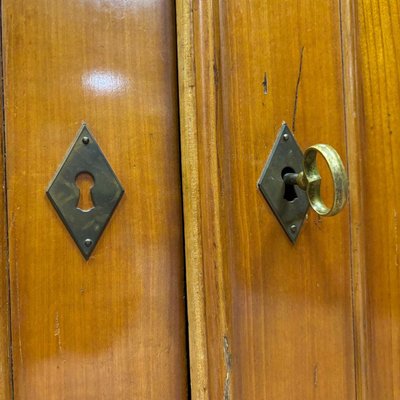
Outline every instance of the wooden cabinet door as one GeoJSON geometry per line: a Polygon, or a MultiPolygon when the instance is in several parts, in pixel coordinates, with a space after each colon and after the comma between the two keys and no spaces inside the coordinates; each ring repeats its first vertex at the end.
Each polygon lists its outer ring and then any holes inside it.
{"type": "MultiPolygon", "coordinates": [[[[142,1],[90,0],[5,0],[3,3],[4,112],[9,258],[12,349],[12,397],[7,393],[3,382],[0,398],[20,400],[147,399],[184,399],[188,396],[184,288],[184,265],[179,146],[175,20],[174,2],[169,0],[142,1]],[[125,189],[125,193],[91,258],[86,262],[46,196],[46,190],[83,121],[87,124],[125,189]]],[[[1,371],[8,370],[5,361],[1,371]]],[[[4,262],[8,253],[2,253],[4,262]]]]}
{"type": "Polygon", "coordinates": [[[399,139],[399,56],[399,2],[390,0],[280,1],[248,0],[213,0],[209,1],[178,1],[178,27],[184,200],[186,232],[188,305],[192,392],[195,399],[332,400],[396,400],[400,398],[399,367],[400,332],[398,203],[399,139]],[[256,185],[283,120],[287,122],[303,149],[315,143],[326,143],[335,147],[347,165],[350,182],[350,202],[342,213],[332,218],[321,218],[310,210],[296,245],[290,243],[256,185]]]}
{"type": "MultiPolygon", "coordinates": [[[[398,211],[400,96],[399,0],[272,0],[2,0],[2,139],[3,161],[0,171],[4,192],[0,199],[1,270],[0,275],[0,400],[184,399],[205,400],[400,400],[400,303],[398,211]],[[310,210],[296,245],[289,241],[256,185],[283,120],[289,125],[303,149],[318,142],[335,146],[347,166],[350,184],[349,205],[335,218],[321,218],[310,210]],[[83,122],[88,125],[126,191],[92,256],[86,261],[44,193],[83,122]]],[[[323,184],[323,195],[331,196],[329,185],[323,184]]]]}

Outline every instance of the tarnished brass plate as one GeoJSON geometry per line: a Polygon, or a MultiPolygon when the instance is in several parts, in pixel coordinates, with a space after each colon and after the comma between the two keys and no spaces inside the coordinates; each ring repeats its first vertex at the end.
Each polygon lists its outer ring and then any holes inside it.
{"type": "Polygon", "coordinates": [[[301,173],[303,166],[303,153],[289,128],[284,123],[279,132],[269,157],[266,163],[258,182],[258,187],[262,194],[269,204],[273,212],[291,241],[295,243],[299,234],[308,210],[309,204],[307,194],[297,186],[293,186],[287,187],[283,180],[283,174],[290,172],[301,173]]]}
{"type": "Polygon", "coordinates": [[[85,259],[89,258],[109,221],[124,192],[123,188],[85,123],[81,128],[74,143],[68,153],[63,163],[47,189],[47,195],[78,247],[85,259]],[[94,185],[90,190],[94,207],[86,212],[77,207],[80,194],[79,189],[75,183],[77,176],[84,172],[89,174],[93,177],[94,185]]]}

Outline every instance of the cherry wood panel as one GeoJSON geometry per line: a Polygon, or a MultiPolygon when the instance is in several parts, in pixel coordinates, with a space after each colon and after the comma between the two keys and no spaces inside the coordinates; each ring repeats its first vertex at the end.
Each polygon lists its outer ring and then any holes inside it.
{"type": "Polygon", "coordinates": [[[5,0],[3,4],[8,196],[15,399],[183,399],[187,397],[187,368],[185,332],[184,278],[176,68],[176,48],[174,2],[169,0],[138,1],[98,0],[5,0]],[[90,260],[85,261],[45,195],[45,191],[83,121],[87,123],[124,187],[126,193],[90,260]]]}
{"type": "Polygon", "coordinates": [[[188,59],[180,58],[181,96],[186,94],[185,100],[196,104],[196,114],[192,115],[186,103],[182,126],[183,156],[190,154],[191,145],[197,150],[190,164],[184,164],[184,189],[189,197],[195,183],[201,190],[195,211],[185,206],[185,219],[200,220],[201,230],[197,237],[191,236],[203,253],[192,258],[200,284],[189,295],[189,328],[192,347],[206,345],[208,354],[192,367],[203,380],[203,388],[198,387],[193,398],[256,399],[355,399],[355,383],[351,261],[349,208],[335,218],[320,219],[311,211],[296,246],[289,242],[262,196],[257,192],[256,183],[283,120],[287,121],[303,148],[320,141],[333,145],[346,161],[346,121],[352,119],[345,112],[346,95],[352,91],[344,86],[350,80],[343,70],[347,55],[341,30],[345,11],[351,12],[349,5],[341,9],[341,2],[294,1],[290,0],[276,2],[232,0],[179,2],[183,10],[192,12],[193,26],[178,25],[178,34],[187,39],[180,42],[188,59]],[[185,85],[182,81],[190,64],[194,80],[185,85]],[[204,312],[206,316],[205,325],[197,324],[195,318],[204,312]],[[201,277],[204,283],[204,293],[199,295],[198,290],[202,288],[201,277]]]}
{"type": "Polygon", "coordinates": [[[400,193],[398,184],[400,177],[399,137],[400,115],[400,42],[400,2],[396,0],[358,0],[358,7],[361,82],[364,105],[364,131],[361,138],[363,170],[364,176],[362,190],[365,213],[364,227],[367,246],[365,250],[365,274],[367,307],[366,311],[367,343],[364,354],[368,370],[368,400],[383,399],[392,400],[400,398],[400,302],[399,253],[400,240],[399,227],[400,211],[398,199],[400,193]]]}

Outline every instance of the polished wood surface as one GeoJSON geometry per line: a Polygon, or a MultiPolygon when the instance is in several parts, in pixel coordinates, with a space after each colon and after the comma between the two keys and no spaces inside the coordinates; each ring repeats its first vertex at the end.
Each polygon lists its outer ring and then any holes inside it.
{"type": "MultiPolygon", "coordinates": [[[[196,391],[194,399],[340,399],[355,399],[354,337],[353,330],[349,208],[334,218],[320,219],[311,211],[295,247],[289,242],[262,196],[257,192],[256,184],[282,121],[287,121],[303,148],[318,142],[332,144],[346,161],[346,127],[345,96],[352,91],[345,86],[343,39],[341,31],[344,9],[339,1],[327,2],[304,1],[301,5],[293,1],[268,2],[262,1],[215,1],[189,2],[193,16],[192,46],[195,52],[189,62],[196,77],[191,87],[195,93],[196,115],[185,115],[182,133],[184,141],[196,141],[198,169],[186,170],[200,188],[199,212],[189,210],[184,219],[201,215],[201,233],[196,239],[202,250],[201,262],[204,276],[207,358],[196,365],[201,376],[208,370],[207,386],[199,396],[196,391]]],[[[194,93],[187,88],[181,89],[189,102],[194,93]]],[[[202,308],[202,302],[189,296],[189,310],[191,301],[202,308]]]]}
{"type": "MultiPolygon", "coordinates": [[[[12,400],[12,387],[11,360],[12,356],[11,352],[10,321],[9,288],[8,250],[7,231],[6,192],[5,189],[6,185],[5,174],[5,141],[3,125],[3,111],[0,118],[2,128],[1,133],[0,144],[1,148],[0,179],[2,183],[0,197],[0,246],[1,250],[0,255],[0,400],[12,400]]],[[[1,109],[3,110],[3,102],[1,99],[0,104],[1,109]]]]}
{"type": "Polygon", "coordinates": [[[15,396],[15,400],[106,399],[187,399],[186,322],[185,318],[183,248],[177,96],[175,19],[174,2],[169,0],[139,1],[23,0],[7,0],[3,2],[8,200],[15,396]],[[87,123],[125,189],[126,193],[89,261],[85,261],[45,195],[45,191],[83,121],[87,123]]]}
{"type": "Polygon", "coordinates": [[[363,228],[365,232],[366,242],[365,264],[367,304],[366,312],[367,342],[365,356],[368,363],[368,393],[367,400],[394,400],[400,398],[400,281],[399,274],[400,238],[399,229],[400,211],[398,199],[400,193],[398,184],[400,177],[400,140],[399,136],[400,116],[399,112],[400,104],[400,21],[400,2],[396,0],[357,0],[358,10],[361,75],[364,109],[365,126],[362,138],[362,161],[364,178],[362,190],[365,213],[363,228]]]}
{"type": "MultiPolygon", "coordinates": [[[[395,400],[400,397],[400,283],[398,273],[398,216],[397,197],[399,104],[399,0],[336,0],[331,2],[238,0],[177,1],[161,0],[146,1],[94,0],[4,0],[3,5],[4,89],[8,219],[1,218],[2,246],[0,284],[0,400],[23,399],[183,399],[188,398],[186,328],[189,332],[191,399],[395,400]],[[338,217],[323,219],[310,212],[297,244],[291,245],[255,185],[283,120],[288,123],[303,148],[321,141],[335,146],[347,163],[350,180],[350,204],[338,217]],[[127,191],[91,259],[86,263],[46,197],[45,190],[84,120],[127,191]],[[13,372],[10,367],[8,266],[11,284],[13,372]],[[184,275],[182,206],[183,193],[186,269],[184,275]],[[179,147],[177,86],[179,82],[181,142],[179,147]],[[185,318],[185,274],[186,278],[188,323],[185,318]],[[178,38],[176,55],[175,12],[178,38]]],[[[82,192],[79,207],[87,209],[92,206],[88,191],[93,182],[83,175],[76,181],[82,192]]],[[[7,209],[3,196],[0,205],[5,215],[7,209]]],[[[323,186],[324,195],[331,196],[328,186],[323,186]]]]}

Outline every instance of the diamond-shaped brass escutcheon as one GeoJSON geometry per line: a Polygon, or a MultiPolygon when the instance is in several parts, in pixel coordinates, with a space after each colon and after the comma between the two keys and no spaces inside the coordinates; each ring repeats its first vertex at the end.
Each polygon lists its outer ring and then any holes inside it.
{"type": "Polygon", "coordinates": [[[301,228],[309,207],[309,203],[306,192],[295,186],[289,186],[285,184],[283,177],[285,173],[300,173],[303,169],[303,153],[289,128],[284,123],[279,132],[269,157],[262,172],[261,176],[258,182],[258,187],[285,231],[291,241],[295,243],[300,232],[301,228]]]}
{"type": "Polygon", "coordinates": [[[89,259],[123,194],[124,190],[87,126],[83,124],[74,143],[68,153],[63,163],[48,187],[47,192],[48,197],[73,238],[85,259],[89,259]],[[80,196],[80,191],[76,184],[76,178],[82,173],[87,173],[93,178],[94,184],[90,191],[93,207],[87,211],[77,208],[80,196]]]}

